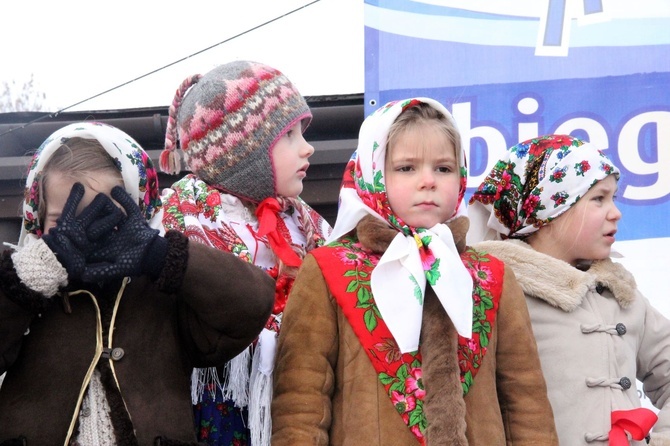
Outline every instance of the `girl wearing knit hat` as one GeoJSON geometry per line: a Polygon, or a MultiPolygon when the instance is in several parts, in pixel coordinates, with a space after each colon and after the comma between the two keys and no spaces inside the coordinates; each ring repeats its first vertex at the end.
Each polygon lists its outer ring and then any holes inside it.
{"type": "Polygon", "coordinates": [[[159,234],[161,204],[156,173],[149,157],[131,137],[120,130],[102,123],[82,122],[63,127],[48,138],[34,156],[28,173],[23,206],[23,226],[17,247],[4,252],[0,261],[0,373],[8,372],[0,390],[0,444],[15,445],[79,444],[84,445],[195,445],[196,439],[193,429],[189,380],[193,365],[220,365],[241,351],[259,333],[270,311],[274,288],[271,280],[234,256],[193,242],[177,231],[159,234]],[[238,283],[237,276],[248,276],[254,285],[238,283]]]}
{"type": "Polygon", "coordinates": [[[476,248],[493,254],[512,267],[525,294],[561,445],[643,445],[652,425],[650,445],[670,446],[670,323],[637,290],[634,278],[621,264],[612,262],[610,255],[621,214],[615,203],[619,171],[605,155],[592,144],[567,135],[547,135],[516,144],[498,161],[471,199],[470,214],[473,221],[471,239],[494,239],[476,243],[476,248]],[[657,417],[651,410],[640,407],[642,391],[660,411],[657,417]],[[643,383],[643,389],[637,389],[636,377],[643,383]]]}
{"type": "MultiPolygon", "coordinates": [[[[177,140],[192,173],[185,176],[164,193],[165,212],[163,222],[165,228],[179,230],[193,240],[232,253],[267,272],[276,282],[275,305],[271,316],[257,341],[222,369],[196,369],[193,376],[193,400],[199,439],[211,445],[249,444],[256,446],[269,445],[271,425],[270,409],[276,336],[280,328],[283,310],[296,272],[306,252],[321,244],[330,231],[329,224],[299,198],[313,148],[302,136],[312,117],[307,103],[290,81],[277,69],[255,62],[237,61],[222,65],[203,75],[195,75],[185,80],[177,91],[169,112],[166,146],[161,158],[161,169],[174,174],[180,170],[177,140]]],[[[241,285],[249,281],[249,277],[239,276],[241,285]]]]}
{"type": "Polygon", "coordinates": [[[358,147],[344,173],[337,219],[329,244],[312,251],[304,261],[285,312],[285,323],[279,338],[273,411],[273,446],[304,444],[389,446],[400,445],[557,445],[556,433],[523,296],[511,272],[499,260],[465,246],[465,234],[468,224],[462,201],[466,183],[466,163],[455,122],[443,105],[432,99],[416,98],[388,103],[366,119],[360,130],[358,147]]]}

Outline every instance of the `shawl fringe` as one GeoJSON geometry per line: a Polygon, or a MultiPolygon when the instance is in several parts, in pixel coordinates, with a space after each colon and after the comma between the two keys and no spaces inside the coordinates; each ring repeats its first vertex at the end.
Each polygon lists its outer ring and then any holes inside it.
{"type": "Polygon", "coordinates": [[[266,329],[262,332],[256,347],[250,346],[237,356],[229,361],[223,369],[223,379],[220,379],[216,368],[202,368],[194,369],[192,377],[191,395],[193,406],[202,401],[202,396],[209,392],[213,400],[218,388],[221,392],[224,399],[233,401],[237,408],[249,407],[249,427],[251,435],[251,444],[258,446],[269,446],[272,428],[271,417],[271,408],[273,384],[272,375],[276,351],[276,332],[266,329]]]}
{"type": "Polygon", "coordinates": [[[233,401],[236,407],[241,408],[248,406],[249,397],[248,388],[249,388],[250,364],[252,353],[252,346],[250,345],[238,355],[230,360],[223,368],[223,380],[220,379],[217,368],[213,367],[205,368],[195,368],[192,377],[192,384],[191,389],[192,403],[195,405],[201,401],[206,392],[209,392],[212,400],[215,396],[217,388],[221,391],[224,399],[233,401]]]}
{"type": "Polygon", "coordinates": [[[251,444],[257,446],[270,446],[272,430],[271,407],[273,392],[273,375],[277,335],[273,330],[264,329],[260,335],[259,340],[252,359],[252,372],[250,380],[249,425],[251,436],[251,444]]]}

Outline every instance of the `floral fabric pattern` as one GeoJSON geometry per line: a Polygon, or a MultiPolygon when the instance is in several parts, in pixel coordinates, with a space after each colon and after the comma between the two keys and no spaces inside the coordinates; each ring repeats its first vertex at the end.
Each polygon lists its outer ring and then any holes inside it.
{"type": "MultiPolygon", "coordinates": [[[[232,253],[245,260],[267,270],[276,266],[277,261],[270,248],[267,239],[257,237],[258,221],[254,214],[239,198],[222,192],[190,174],[173,184],[168,193],[163,196],[165,206],[163,220],[164,230],[175,229],[183,233],[191,239],[232,253]]],[[[321,216],[302,200],[290,201],[290,207],[281,213],[282,218],[278,220],[279,230],[290,244],[305,249],[311,244],[319,246],[330,232],[330,226],[321,216]],[[302,212],[296,212],[296,206],[303,207],[302,212]],[[305,234],[309,234],[309,241],[305,234]]]]}
{"type": "Polygon", "coordinates": [[[249,442],[248,415],[246,408],[238,408],[230,401],[224,399],[220,390],[209,383],[202,401],[194,407],[194,413],[198,440],[210,445],[231,446],[247,446],[249,442]]]}
{"type": "MultiPolygon", "coordinates": [[[[427,423],[423,409],[425,394],[422,380],[421,349],[403,354],[377,307],[371,288],[371,274],[382,256],[365,249],[355,237],[348,236],[311,252],[319,264],[330,290],[368,355],[392,403],[405,423],[420,443],[424,445],[424,435],[427,423]]],[[[461,256],[461,260],[473,279],[473,332],[471,338],[458,337],[458,359],[464,396],[468,392],[487,351],[497,313],[499,299],[502,292],[502,277],[504,265],[500,261],[468,248],[461,256]]],[[[423,293],[416,296],[423,299],[423,293]]]]}
{"type": "MultiPolygon", "coordinates": [[[[190,239],[233,254],[250,263],[254,261],[247,245],[237,233],[231,228],[231,224],[241,224],[246,226],[246,220],[252,220],[250,213],[239,212],[227,221],[220,217],[217,221],[217,216],[224,214],[221,198],[221,192],[192,177],[186,176],[172,186],[173,192],[164,197],[164,211],[163,224],[166,230],[178,230],[190,239]],[[231,222],[235,217],[239,217],[240,222],[231,222]]],[[[258,242],[251,234],[251,242],[258,242]]],[[[266,267],[272,266],[268,260],[266,267]]]]}
{"type": "MultiPolygon", "coordinates": [[[[175,229],[180,231],[190,239],[215,247],[220,250],[229,252],[246,261],[262,268],[276,280],[275,306],[267,328],[276,327],[275,318],[283,312],[294,278],[279,275],[277,261],[273,255],[267,238],[257,237],[258,222],[252,212],[247,209],[238,198],[221,192],[192,175],[188,175],[171,186],[173,191],[164,197],[165,207],[163,222],[165,230],[175,229]]],[[[286,240],[305,249],[308,242],[305,237],[305,224],[300,214],[293,208],[284,211],[283,218],[277,221],[279,231],[286,240]]],[[[313,243],[317,246],[323,245],[324,235],[331,230],[323,218],[304,202],[309,217],[319,229],[312,235],[313,243]]]]}
{"type": "MultiPolygon", "coordinates": [[[[396,118],[407,108],[423,103],[430,105],[441,113],[456,126],[451,115],[441,103],[428,98],[415,98],[391,102],[380,108],[365,120],[361,129],[359,145],[346,166],[340,196],[342,207],[349,207],[356,208],[358,204],[363,204],[367,208],[366,213],[375,214],[381,217],[395,228],[407,235],[412,234],[412,229],[401,220],[392,212],[386,191],[384,170],[388,132],[396,118]],[[353,190],[356,194],[345,193],[353,190]]],[[[458,155],[459,162],[460,185],[456,215],[462,211],[462,204],[467,182],[467,166],[465,160],[465,153],[458,155]]],[[[329,241],[334,240],[345,234],[354,227],[358,220],[350,219],[341,219],[338,214],[338,220],[329,241]]]]}
{"type": "Polygon", "coordinates": [[[612,174],[619,176],[619,171],[600,150],[595,150],[586,142],[568,135],[546,135],[517,144],[507,151],[505,157],[498,161],[470,200],[471,212],[476,205],[494,216],[488,222],[488,226],[506,237],[517,238],[525,237],[562,214],[578,201],[595,183],[612,174]]]}
{"type": "MultiPolygon", "coordinates": [[[[211,246],[234,255],[265,270],[275,281],[275,302],[272,313],[264,327],[276,333],[280,332],[280,320],[295,278],[280,273],[277,257],[273,252],[267,236],[259,237],[259,222],[252,209],[237,197],[220,191],[191,174],[174,183],[163,197],[164,206],[163,223],[165,230],[173,229],[182,232],[191,240],[211,246]]],[[[222,377],[219,370],[196,369],[198,378],[194,383],[198,400],[194,402],[194,412],[198,428],[198,439],[210,445],[246,445],[250,439],[248,401],[241,402],[223,397],[230,387],[250,389],[249,376],[222,377]],[[202,392],[198,387],[199,382],[205,382],[202,392]],[[217,376],[218,382],[208,381],[217,376]]],[[[287,208],[278,214],[277,231],[290,245],[305,251],[311,246],[321,246],[331,229],[328,223],[301,199],[289,199],[287,208]]],[[[256,345],[247,349],[261,348],[256,345]]]]}

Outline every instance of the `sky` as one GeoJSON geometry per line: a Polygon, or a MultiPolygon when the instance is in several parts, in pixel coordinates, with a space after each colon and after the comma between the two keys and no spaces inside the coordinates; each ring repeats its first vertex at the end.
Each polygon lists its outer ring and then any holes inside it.
{"type": "Polygon", "coordinates": [[[281,70],[305,96],[357,93],[364,92],[363,0],[255,0],[233,1],[190,0],[186,2],[170,0],[121,0],[103,3],[80,0],[34,0],[3,2],[1,11],[0,44],[2,59],[0,66],[0,81],[22,85],[32,77],[36,91],[45,94],[45,106],[48,111],[105,110],[169,105],[178,86],[187,76],[198,73],[203,74],[220,64],[235,60],[255,60],[281,70]],[[166,66],[171,66],[96,98],[70,108],[74,104],[166,66]],[[250,32],[244,32],[304,6],[300,10],[250,32]],[[189,56],[233,37],[233,39],[195,56],[189,56]]]}

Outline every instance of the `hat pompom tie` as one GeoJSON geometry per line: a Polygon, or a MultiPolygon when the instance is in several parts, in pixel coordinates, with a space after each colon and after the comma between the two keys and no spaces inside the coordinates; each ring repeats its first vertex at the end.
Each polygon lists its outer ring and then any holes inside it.
{"type": "Polygon", "coordinates": [[[167,148],[162,151],[159,160],[159,165],[162,172],[172,175],[175,175],[181,172],[181,161],[179,153],[173,148],[167,148]]]}
{"type": "Polygon", "coordinates": [[[160,156],[159,163],[160,170],[165,173],[173,175],[180,173],[181,169],[181,161],[180,156],[177,150],[177,113],[181,105],[181,103],[187,91],[201,79],[202,75],[197,74],[187,77],[181,84],[177,90],[168,111],[168,117],[165,142],[165,148],[160,156]]]}

